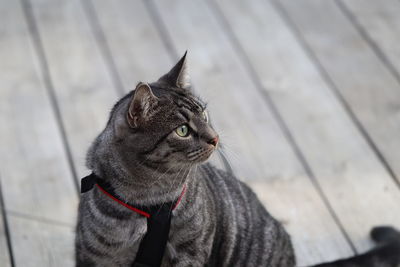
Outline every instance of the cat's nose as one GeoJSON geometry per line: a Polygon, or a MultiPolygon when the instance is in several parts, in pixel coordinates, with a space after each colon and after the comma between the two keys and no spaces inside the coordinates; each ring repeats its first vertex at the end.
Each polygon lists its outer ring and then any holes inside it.
{"type": "Polygon", "coordinates": [[[217,136],[209,140],[207,143],[212,145],[216,147],[218,143],[219,139],[219,138],[218,134],[217,136]]]}

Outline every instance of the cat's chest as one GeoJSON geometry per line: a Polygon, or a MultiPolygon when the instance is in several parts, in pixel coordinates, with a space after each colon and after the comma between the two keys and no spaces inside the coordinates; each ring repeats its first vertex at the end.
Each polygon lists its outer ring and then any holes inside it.
{"type": "MultiPolygon", "coordinates": [[[[130,222],[124,223],[117,223],[111,226],[112,231],[114,236],[121,236],[122,239],[125,239],[127,245],[139,244],[143,238],[148,232],[148,224],[149,226],[148,218],[141,216],[133,216],[130,222]]],[[[186,218],[180,218],[172,215],[168,236],[168,243],[175,245],[175,241],[185,235],[186,235],[187,229],[195,227],[199,229],[200,225],[186,225],[187,221],[186,218]]],[[[160,222],[153,224],[152,228],[161,228],[168,222],[160,222]]]]}
{"type": "MultiPolygon", "coordinates": [[[[148,231],[148,222],[146,217],[138,215],[133,215],[131,219],[127,221],[116,221],[108,226],[109,233],[114,239],[118,239],[123,241],[125,247],[139,246],[141,241],[148,231]]],[[[168,236],[168,243],[171,245],[177,245],[176,240],[185,235],[185,229],[188,225],[185,226],[185,221],[187,220],[182,220],[182,218],[175,218],[174,215],[171,219],[171,223],[168,236]]],[[[154,225],[153,228],[163,227],[163,225],[154,225]]],[[[166,222],[160,222],[163,223],[168,223],[166,222]]]]}
{"type": "MultiPolygon", "coordinates": [[[[205,250],[209,246],[205,246],[204,242],[199,242],[203,239],[198,237],[203,236],[203,230],[200,224],[198,224],[197,220],[190,220],[186,217],[178,217],[172,216],[167,245],[164,254],[163,266],[177,265],[181,260],[188,262],[193,255],[193,252],[208,254],[205,250]]],[[[141,217],[137,217],[133,219],[131,224],[127,225],[120,225],[113,230],[118,234],[125,237],[125,246],[120,248],[120,253],[127,255],[125,256],[136,255],[141,242],[147,231],[147,218],[141,217]]]]}
{"type": "Polygon", "coordinates": [[[131,248],[138,244],[145,234],[147,230],[147,223],[146,219],[139,216],[133,216],[136,217],[129,220],[123,221],[116,221],[108,225],[108,236],[113,239],[121,241],[119,247],[121,251],[127,248],[131,248]]]}

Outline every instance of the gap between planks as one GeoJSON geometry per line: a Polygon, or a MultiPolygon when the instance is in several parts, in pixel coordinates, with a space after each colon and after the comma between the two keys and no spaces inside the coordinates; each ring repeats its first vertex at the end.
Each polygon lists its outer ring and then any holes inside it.
{"type": "Polygon", "coordinates": [[[78,182],[78,178],[75,164],[73,160],[72,154],[68,140],[63,119],[58,103],[51,76],[49,71],[49,67],[37,23],[32,10],[32,6],[30,0],[21,0],[22,9],[28,26],[28,31],[38,58],[41,73],[44,85],[46,89],[56,121],[61,137],[62,142],[68,163],[70,169],[72,174],[76,191],[78,198],[80,195],[80,186],[78,182]]]}
{"type": "Polygon", "coordinates": [[[400,75],[396,68],[392,62],[389,58],[379,46],[371,37],[361,24],[360,24],[355,16],[346,5],[342,0],[335,0],[334,2],[336,3],[339,8],[351,23],[352,23],[354,27],[359,33],[362,37],[369,45],[372,49],[376,55],[387,68],[395,78],[400,86],[400,75]]]}
{"type": "Polygon", "coordinates": [[[102,28],[99,22],[98,17],[94,9],[92,0],[80,1],[81,3],[96,40],[96,42],[100,50],[100,53],[104,59],[106,67],[111,74],[111,79],[113,83],[114,87],[117,91],[118,95],[122,97],[126,92],[122,83],[119,73],[118,73],[114,59],[106,37],[102,28]]]}
{"type": "Polygon", "coordinates": [[[10,262],[11,267],[15,267],[14,255],[12,247],[12,243],[9,226],[8,215],[5,209],[2,187],[1,174],[0,177],[0,206],[1,212],[0,216],[2,220],[2,223],[4,227],[4,231],[5,235],[7,250],[10,262]]]}
{"type": "Polygon", "coordinates": [[[364,138],[386,170],[396,185],[400,190],[400,180],[396,176],[392,168],[387,161],[361,122],[351,108],[350,105],[335,84],[329,74],[302,35],[301,31],[297,27],[296,25],[280,2],[276,0],[269,0],[273,5],[281,16],[300,44],[301,45],[311,61],[316,65],[318,70],[323,78],[337,98],[345,110],[364,138]]]}

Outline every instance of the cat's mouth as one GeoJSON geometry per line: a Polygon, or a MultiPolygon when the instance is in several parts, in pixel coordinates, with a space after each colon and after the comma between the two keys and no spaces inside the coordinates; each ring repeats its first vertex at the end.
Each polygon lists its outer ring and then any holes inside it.
{"type": "Polygon", "coordinates": [[[196,162],[198,163],[206,161],[211,155],[214,152],[215,148],[211,147],[207,148],[199,148],[193,151],[188,153],[187,156],[188,160],[192,162],[196,162]]]}

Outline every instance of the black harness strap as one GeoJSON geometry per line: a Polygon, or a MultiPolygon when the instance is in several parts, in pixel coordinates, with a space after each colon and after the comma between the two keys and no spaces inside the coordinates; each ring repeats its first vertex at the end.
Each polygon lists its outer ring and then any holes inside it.
{"type": "Polygon", "coordinates": [[[155,207],[150,218],[147,219],[147,231],[140,244],[139,248],[133,267],[142,267],[146,266],[157,267],[161,265],[162,258],[164,254],[168,238],[170,227],[172,215],[171,211],[173,203],[168,203],[161,207],[155,207]]]}
{"type": "Polygon", "coordinates": [[[101,179],[93,173],[81,179],[81,194],[91,190],[96,185],[104,193],[108,196],[122,205],[138,213],[143,216],[147,217],[147,231],[141,242],[134,262],[131,267],[160,267],[165,250],[169,234],[172,216],[172,211],[178,204],[186,189],[184,188],[180,197],[177,201],[173,202],[165,203],[161,205],[156,205],[148,207],[142,206],[134,206],[121,200],[116,194],[113,189],[108,183],[101,179]]]}

